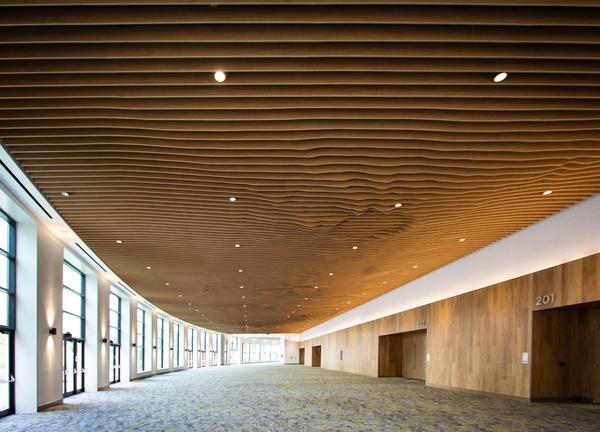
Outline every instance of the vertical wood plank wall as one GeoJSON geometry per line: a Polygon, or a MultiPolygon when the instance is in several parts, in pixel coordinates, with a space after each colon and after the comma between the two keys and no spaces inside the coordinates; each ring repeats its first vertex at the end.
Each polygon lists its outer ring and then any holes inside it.
{"type": "Polygon", "coordinates": [[[310,350],[313,345],[322,345],[321,367],[329,369],[376,377],[378,373],[379,336],[396,333],[418,330],[423,320],[427,329],[427,351],[431,357],[426,369],[426,381],[428,385],[460,388],[529,398],[531,373],[530,364],[522,364],[522,352],[531,353],[532,337],[532,311],[600,300],[600,253],[577,260],[427,305],[301,342],[300,346],[310,350]],[[535,306],[536,297],[554,293],[554,303],[535,306]],[[344,350],[343,360],[339,359],[339,350],[344,350]]]}

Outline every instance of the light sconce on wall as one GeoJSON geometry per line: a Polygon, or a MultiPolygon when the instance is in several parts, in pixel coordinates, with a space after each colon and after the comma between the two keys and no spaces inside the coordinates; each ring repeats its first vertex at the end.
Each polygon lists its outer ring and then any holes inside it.
{"type": "Polygon", "coordinates": [[[55,327],[53,327],[49,329],[49,334],[52,335],[56,335],[57,333],[57,328],[55,327]]]}

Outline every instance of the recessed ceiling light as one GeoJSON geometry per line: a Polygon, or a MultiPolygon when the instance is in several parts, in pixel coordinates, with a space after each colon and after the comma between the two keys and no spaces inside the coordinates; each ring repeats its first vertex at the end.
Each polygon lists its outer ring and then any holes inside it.
{"type": "Polygon", "coordinates": [[[233,197],[229,197],[229,201],[232,202],[238,201],[237,200],[237,198],[232,196],[233,197]]]}
{"type": "Polygon", "coordinates": [[[335,310],[339,310],[340,309],[336,307],[335,310]]]}
{"type": "Polygon", "coordinates": [[[204,317],[204,314],[201,314],[201,317],[204,317]]]}
{"type": "Polygon", "coordinates": [[[64,191],[59,194],[63,197],[70,197],[71,195],[71,193],[66,191],[64,191]]]}
{"type": "Polygon", "coordinates": [[[318,286],[314,286],[314,289],[318,289],[319,287],[318,286]]]}
{"type": "Polygon", "coordinates": [[[460,237],[459,242],[463,242],[467,239],[465,238],[461,238],[460,237]]]}
{"type": "Polygon", "coordinates": [[[402,207],[402,203],[398,203],[394,204],[395,209],[396,208],[398,208],[402,207]]]}
{"type": "Polygon", "coordinates": [[[354,250],[357,250],[358,248],[358,246],[352,246],[353,251],[354,250]]]}
{"type": "Polygon", "coordinates": [[[387,284],[388,282],[387,281],[383,281],[383,284],[387,284]]]}
{"type": "Polygon", "coordinates": [[[246,297],[247,296],[242,296],[242,299],[245,299],[246,297]]]}
{"type": "Polygon", "coordinates": [[[348,301],[347,300],[347,304],[350,304],[352,302],[348,301]]]}
{"type": "Polygon", "coordinates": [[[122,240],[116,240],[116,243],[121,244],[123,243],[122,240]]]}
{"type": "Polygon", "coordinates": [[[166,282],[165,285],[168,286],[171,284],[168,282],[166,282]]]}
{"type": "Polygon", "coordinates": [[[290,318],[289,314],[287,317],[288,318],[290,318]]]}
{"type": "Polygon", "coordinates": [[[218,82],[223,82],[225,81],[227,77],[225,72],[220,70],[219,70],[214,73],[214,79],[218,82]]]}
{"type": "Polygon", "coordinates": [[[551,195],[554,192],[551,190],[547,190],[543,192],[542,195],[545,196],[551,195]]]}
{"type": "Polygon", "coordinates": [[[153,268],[150,266],[145,267],[148,269],[149,269],[153,268]]]}
{"type": "Polygon", "coordinates": [[[241,245],[239,244],[235,244],[236,249],[237,248],[241,247],[241,245]]]}
{"type": "Polygon", "coordinates": [[[363,296],[367,294],[365,293],[364,291],[362,294],[363,296]]]}
{"type": "Polygon", "coordinates": [[[291,311],[292,314],[296,313],[294,312],[296,311],[291,311]]]}
{"type": "Polygon", "coordinates": [[[299,305],[298,303],[297,307],[301,307],[300,303],[299,305]]]}
{"type": "Polygon", "coordinates": [[[242,289],[244,288],[244,287],[243,285],[238,288],[242,289]]]}
{"type": "Polygon", "coordinates": [[[192,305],[191,301],[189,304],[188,302],[188,306],[192,306],[192,305]]]}
{"type": "Polygon", "coordinates": [[[508,77],[508,73],[504,72],[503,72],[496,74],[493,79],[494,81],[494,82],[498,83],[503,81],[508,77]]]}
{"type": "Polygon", "coordinates": [[[246,308],[247,306],[248,305],[244,304],[243,307],[246,308]]]}
{"type": "Polygon", "coordinates": [[[178,297],[181,298],[184,296],[181,294],[179,294],[178,297]]]}
{"type": "Polygon", "coordinates": [[[329,276],[333,276],[335,274],[331,272],[330,271],[329,276]]]}
{"type": "Polygon", "coordinates": [[[308,297],[305,297],[304,299],[305,301],[308,300],[308,297]]]}
{"type": "Polygon", "coordinates": [[[414,269],[418,268],[418,265],[413,265],[412,268],[414,269]]]}
{"type": "Polygon", "coordinates": [[[199,312],[199,309],[195,309],[196,312],[199,312]]]}

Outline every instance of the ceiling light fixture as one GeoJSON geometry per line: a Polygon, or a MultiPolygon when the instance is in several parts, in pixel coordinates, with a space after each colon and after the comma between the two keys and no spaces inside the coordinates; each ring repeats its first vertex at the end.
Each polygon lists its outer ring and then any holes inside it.
{"type": "Polygon", "coordinates": [[[237,248],[241,247],[241,245],[239,244],[235,244],[236,249],[237,248]]]}
{"type": "Polygon", "coordinates": [[[146,269],[151,269],[152,267],[151,266],[147,266],[146,269]]]}
{"type": "Polygon", "coordinates": [[[412,268],[414,269],[418,268],[418,265],[413,265],[412,268]]]}
{"type": "Polygon", "coordinates": [[[179,294],[178,297],[181,298],[184,296],[181,294],[179,294]]]}
{"type": "Polygon", "coordinates": [[[223,71],[219,70],[214,73],[214,80],[221,83],[225,81],[227,77],[226,73],[223,71]]]}
{"type": "Polygon", "coordinates": [[[64,191],[59,194],[63,197],[70,197],[71,195],[71,193],[66,191],[64,191]]]}
{"type": "Polygon", "coordinates": [[[502,73],[498,73],[493,77],[494,82],[499,83],[503,81],[508,77],[508,73],[504,72],[500,72],[502,73]]]}
{"type": "Polygon", "coordinates": [[[353,251],[354,250],[357,250],[358,248],[358,246],[352,246],[353,251]]]}
{"type": "Polygon", "coordinates": [[[551,190],[547,190],[543,192],[542,195],[545,196],[551,195],[554,192],[551,190]]]}
{"type": "Polygon", "coordinates": [[[319,287],[318,286],[314,286],[314,289],[318,289],[319,287]]]}
{"type": "Polygon", "coordinates": [[[122,240],[116,240],[117,245],[118,244],[122,244],[123,243],[122,240]]]}
{"type": "Polygon", "coordinates": [[[242,289],[244,288],[244,287],[243,285],[238,288],[242,289]]]}
{"type": "Polygon", "coordinates": [[[330,271],[329,276],[333,276],[335,274],[331,272],[330,271]]]}
{"type": "Polygon", "coordinates": [[[239,274],[240,273],[243,272],[243,269],[238,269],[239,274]]]}
{"type": "Polygon", "coordinates": [[[457,241],[462,242],[463,242],[467,239],[465,238],[461,238],[457,241]]]}
{"type": "Polygon", "coordinates": [[[232,196],[233,197],[229,197],[229,201],[232,202],[238,201],[237,200],[237,198],[232,196]]]}
{"type": "Polygon", "coordinates": [[[308,299],[308,297],[305,297],[304,300],[307,301],[308,299]]]}
{"type": "Polygon", "coordinates": [[[402,207],[402,203],[398,203],[394,204],[395,209],[396,208],[398,208],[402,207]]]}
{"type": "Polygon", "coordinates": [[[168,286],[171,284],[168,282],[166,282],[165,285],[168,286]]]}

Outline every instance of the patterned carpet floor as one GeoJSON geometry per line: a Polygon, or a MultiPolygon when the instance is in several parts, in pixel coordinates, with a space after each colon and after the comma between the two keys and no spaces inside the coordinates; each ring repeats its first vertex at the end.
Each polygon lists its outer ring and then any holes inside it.
{"type": "Polygon", "coordinates": [[[574,403],[534,403],[489,395],[479,395],[426,387],[417,382],[398,378],[371,378],[301,366],[255,365],[190,370],[162,375],[130,383],[119,384],[106,391],[81,394],[67,399],[65,404],[40,413],[9,416],[0,420],[0,431],[22,432],[155,431],[228,431],[454,431],[600,431],[600,406],[574,403]]]}

